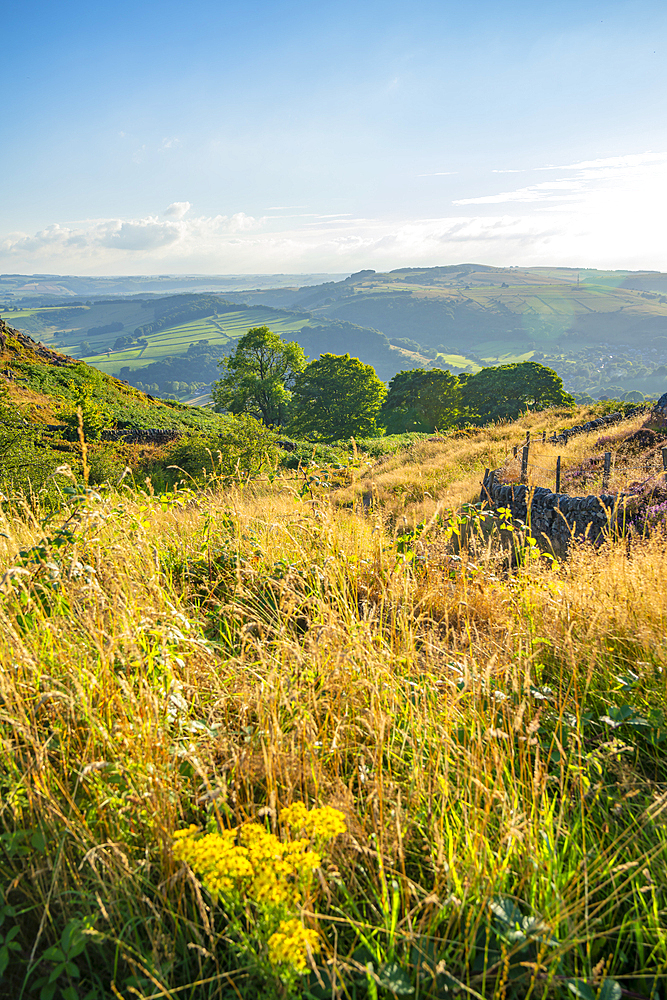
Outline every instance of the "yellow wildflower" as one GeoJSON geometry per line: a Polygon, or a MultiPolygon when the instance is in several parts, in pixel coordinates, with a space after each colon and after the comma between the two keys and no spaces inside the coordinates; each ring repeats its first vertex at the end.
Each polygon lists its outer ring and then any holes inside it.
{"type": "Polygon", "coordinates": [[[307,887],[315,870],[321,865],[321,855],[310,848],[311,838],[327,840],[346,830],[343,813],[329,807],[308,811],[302,803],[296,803],[281,813],[282,820],[293,829],[302,829],[310,836],[283,842],[261,825],[252,822],[217,833],[203,834],[193,825],[174,834],[174,856],[188,863],[197,874],[215,902],[219,896],[237,892],[246,898],[264,906],[280,905],[297,906],[301,899],[300,890],[307,887]]]}
{"type": "Polygon", "coordinates": [[[302,802],[297,802],[281,811],[280,820],[293,829],[304,829],[310,837],[323,840],[329,840],[344,832],[347,828],[344,813],[330,806],[315,808],[309,811],[302,802]]]}
{"type": "Polygon", "coordinates": [[[298,919],[289,919],[280,923],[278,931],[271,935],[268,942],[269,958],[273,964],[287,963],[300,973],[306,971],[307,965],[308,952],[315,954],[319,953],[320,947],[318,935],[316,931],[305,928],[298,919]]]}

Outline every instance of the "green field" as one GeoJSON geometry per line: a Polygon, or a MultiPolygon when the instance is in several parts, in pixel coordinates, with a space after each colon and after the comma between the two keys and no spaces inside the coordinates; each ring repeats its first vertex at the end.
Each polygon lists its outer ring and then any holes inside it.
{"type": "Polygon", "coordinates": [[[212,346],[222,346],[247,332],[250,323],[257,326],[270,325],[275,332],[289,334],[308,324],[307,319],[276,319],[274,310],[267,309],[262,313],[255,309],[250,316],[247,310],[239,308],[238,312],[226,314],[218,319],[212,317],[197,320],[147,335],[148,347],[88,356],[84,359],[89,363],[111,374],[116,374],[124,365],[134,369],[140,368],[153,361],[185,352],[190,344],[207,339],[212,346]]]}
{"type": "MultiPolygon", "coordinates": [[[[279,314],[272,308],[263,309],[239,307],[237,311],[209,317],[171,327],[146,335],[148,348],[134,347],[124,351],[107,350],[84,355],[85,360],[113,375],[123,366],[139,367],[167,356],[183,353],[191,343],[207,339],[211,345],[223,345],[247,332],[250,326],[270,325],[277,333],[290,333],[308,324],[310,319],[291,313],[279,314]]],[[[80,357],[79,344],[87,339],[93,349],[100,340],[109,341],[125,333],[130,333],[149,319],[147,311],[132,303],[119,302],[107,305],[86,307],[85,312],[75,319],[76,327],[70,318],[58,323],[59,313],[67,315],[67,306],[61,309],[41,308],[10,311],[3,314],[8,323],[33,336],[32,330],[40,326],[42,342],[50,344],[57,340],[61,351],[80,357]],[[115,322],[123,322],[125,330],[98,337],[88,335],[88,330],[95,326],[103,326],[115,322]]]]}

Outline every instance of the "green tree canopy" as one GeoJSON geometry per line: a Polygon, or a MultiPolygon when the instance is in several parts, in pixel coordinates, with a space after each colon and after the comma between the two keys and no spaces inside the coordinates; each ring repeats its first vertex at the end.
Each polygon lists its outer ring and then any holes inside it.
{"type": "Polygon", "coordinates": [[[320,358],[309,363],[295,380],[293,391],[293,425],[296,433],[316,434],[327,440],[373,434],[376,429],[376,418],[387,390],[385,384],[377,377],[374,367],[348,355],[323,354],[320,358]]]}
{"type": "Polygon", "coordinates": [[[458,378],[448,370],[436,368],[427,370],[421,368],[400,372],[395,375],[389,384],[389,391],[382,408],[382,419],[389,430],[398,433],[415,430],[432,431],[436,429],[444,430],[456,424],[462,416],[462,396],[458,378]]]}
{"type": "Polygon", "coordinates": [[[251,329],[240,340],[231,355],[219,362],[223,377],[213,384],[212,394],[216,411],[226,410],[234,414],[249,414],[262,420],[266,426],[281,426],[287,418],[292,386],[298,374],[306,366],[306,359],[302,348],[295,342],[286,342],[266,326],[251,329]]]}
{"type": "Polygon", "coordinates": [[[554,370],[533,362],[523,362],[482,369],[474,375],[460,375],[463,404],[475,417],[482,424],[501,419],[515,419],[527,409],[539,410],[554,406],[574,407],[574,398],[564,390],[562,380],[554,370]]]}

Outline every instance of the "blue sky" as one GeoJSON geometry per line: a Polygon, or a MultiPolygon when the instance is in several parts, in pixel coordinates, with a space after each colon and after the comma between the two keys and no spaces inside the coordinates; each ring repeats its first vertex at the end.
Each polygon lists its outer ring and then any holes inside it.
{"type": "Polygon", "coordinates": [[[643,0],[599,3],[453,2],[239,2],[119,0],[113,4],[72,0],[53,3],[11,0],[3,17],[2,108],[3,154],[0,161],[0,270],[33,273],[224,273],[334,271],[453,263],[464,260],[495,264],[556,264],[667,269],[667,5],[643,0]]]}

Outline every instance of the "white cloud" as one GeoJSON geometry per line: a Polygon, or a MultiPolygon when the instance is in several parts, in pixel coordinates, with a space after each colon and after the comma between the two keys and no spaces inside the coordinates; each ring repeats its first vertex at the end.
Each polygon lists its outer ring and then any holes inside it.
{"type": "Polygon", "coordinates": [[[135,251],[150,250],[172,245],[179,240],[181,233],[178,226],[173,223],[165,223],[151,218],[134,222],[122,222],[114,220],[98,227],[93,237],[101,246],[116,249],[135,251]]]}
{"type": "Polygon", "coordinates": [[[542,264],[667,269],[667,247],[662,236],[667,225],[666,154],[645,153],[575,162],[536,183],[496,193],[477,189],[459,200],[443,218],[375,218],[308,212],[256,218],[246,213],[191,217],[188,202],[173,202],[160,217],[97,219],[49,225],[35,233],[15,233],[0,241],[0,270],[27,272],[116,274],[139,273],[265,273],[357,270],[366,266],[381,270],[404,266],[425,266],[469,260],[492,264],[542,264]]]}
{"type": "MultiPolygon", "coordinates": [[[[667,165],[667,152],[653,153],[649,152],[589,160],[562,166],[549,166],[534,168],[538,170],[569,171],[570,175],[557,180],[537,183],[513,190],[460,199],[453,202],[456,206],[501,204],[513,202],[554,203],[584,203],[599,196],[601,192],[615,190],[621,201],[627,200],[638,185],[651,188],[658,196],[664,186],[664,172],[667,165]]],[[[511,171],[492,171],[498,173],[511,171]]]]}
{"type": "Polygon", "coordinates": [[[455,176],[459,172],[451,171],[440,171],[442,172],[425,173],[419,174],[416,176],[423,177],[449,176],[455,176]]]}
{"type": "Polygon", "coordinates": [[[164,213],[173,216],[176,221],[161,221],[155,217],[132,220],[112,219],[88,221],[68,226],[52,225],[33,235],[11,233],[0,245],[0,259],[17,257],[34,258],[47,251],[65,258],[69,252],[95,256],[101,260],[106,250],[114,251],[158,253],[169,247],[186,256],[199,243],[206,245],[229,234],[249,232],[262,222],[242,212],[230,216],[201,217],[187,220],[183,218],[191,205],[185,202],[172,204],[164,213]]]}
{"type": "Polygon", "coordinates": [[[581,190],[582,186],[581,182],[573,179],[565,179],[560,181],[546,182],[522,188],[512,191],[472,198],[459,199],[453,202],[454,205],[493,204],[500,204],[510,202],[537,202],[553,200],[565,193],[571,193],[581,190]]]}
{"type": "Polygon", "coordinates": [[[182,219],[192,206],[187,200],[182,202],[172,202],[164,211],[162,215],[174,217],[178,219],[182,219]]]}
{"type": "Polygon", "coordinates": [[[667,154],[663,152],[654,153],[649,151],[639,154],[630,154],[584,161],[562,166],[555,166],[551,165],[535,168],[542,170],[582,170],[587,171],[592,169],[607,168],[618,168],[635,167],[654,162],[663,162],[667,154]]]}

